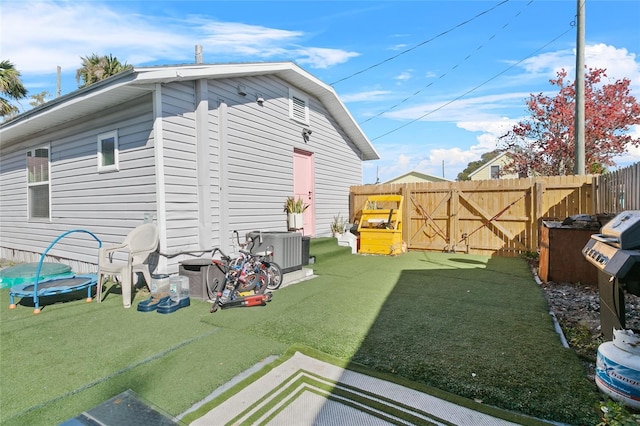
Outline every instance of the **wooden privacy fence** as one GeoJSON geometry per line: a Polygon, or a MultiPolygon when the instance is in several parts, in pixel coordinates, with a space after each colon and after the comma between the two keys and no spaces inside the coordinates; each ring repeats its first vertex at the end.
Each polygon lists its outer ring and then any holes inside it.
{"type": "Polygon", "coordinates": [[[543,219],[562,220],[575,214],[596,214],[593,196],[593,176],[555,176],[550,177],[474,181],[365,185],[351,187],[350,208],[350,221],[357,222],[369,195],[399,194],[404,196],[402,237],[409,250],[439,251],[510,256],[537,251],[539,229],[543,219]]]}
{"type": "Polygon", "coordinates": [[[626,210],[640,210],[640,162],[619,170],[595,177],[594,180],[596,205],[595,208],[597,213],[607,213],[614,214],[626,210]]]}

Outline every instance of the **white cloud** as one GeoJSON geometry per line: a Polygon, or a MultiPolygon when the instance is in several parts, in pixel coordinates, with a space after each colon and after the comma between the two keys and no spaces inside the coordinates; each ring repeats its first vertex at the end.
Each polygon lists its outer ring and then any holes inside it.
{"type": "Polygon", "coordinates": [[[339,49],[317,48],[313,48],[298,49],[296,52],[299,57],[296,61],[301,64],[308,64],[313,68],[328,68],[332,66],[346,62],[351,58],[359,56],[359,53],[355,52],[349,52],[339,49]]]}
{"type": "Polygon", "coordinates": [[[394,50],[397,51],[406,49],[410,46],[407,44],[398,44],[391,47],[390,50],[394,50]]]}
{"type": "MultiPolygon", "coordinates": [[[[637,147],[629,145],[626,153],[622,155],[615,157],[614,160],[619,167],[624,167],[635,163],[640,162],[640,146],[637,147]]],[[[640,125],[631,126],[629,134],[636,139],[640,139],[640,125]]]]}
{"type": "Polygon", "coordinates": [[[193,56],[194,41],[181,36],[172,30],[171,26],[157,22],[152,26],[145,17],[133,14],[122,14],[106,6],[96,2],[68,2],[58,3],[42,1],[12,2],[10,7],[4,7],[2,11],[2,46],[3,57],[10,59],[23,73],[33,73],[54,72],[58,64],[64,69],[76,69],[80,64],[80,57],[92,54],[113,54],[123,61],[131,63],[130,56],[149,56],[149,52],[156,54],[164,54],[171,53],[177,60],[193,56]]]}
{"type": "Polygon", "coordinates": [[[120,61],[135,65],[143,65],[161,61],[172,63],[193,62],[195,45],[202,44],[205,62],[219,62],[219,56],[245,58],[250,55],[258,60],[275,59],[295,60],[314,68],[325,68],[348,61],[360,53],[330,48],[301,46],[298,42],[305,34],[301,31],[292,31],[233,22],[220,22],[193,16],[182,19],[171,19],[154,16],[145,16],[116,9],[115,3],[81,2],[26,1],[11,2],[11,6],[2,9],[1,46],[3,58],[10,59],[23,74],[54,73],[58,64],[65,71],[73,71],[81,65],[80,57],[92,54],[114,54],[120,61]]]}
{"type": "Polygon", "coordinates": [[[412,106],[407,108],[392,111],[383,115],[387,118],[401,120],[442,121],[450,122],[467,121],[489,121],[496,120],[501,121],[505,113],[516,107],[523,108],[525,99],[529,97],[529,93],[523,92],[513,92],[509,93],[465,98],[453,101],[452,100],[461,95],[451,94],[451,98],[412,106]]]}
{"type": "MultiPolygon", "coordinates": [[[[589,68],[603,68],[607,70],[608,77],[612,80],[627,78],[631,80],[632,91],[636,93],[640,90],[640,63],[636,58],[636,54],[625,49],[600,43],[585,46],[585,65],[589,68]]],[[[573,82],[575,73],[575,50],[566,49],[558,51],[545,53],[526,60],[518,65],[525,70],[527,74],[516,77],[529,79],[537,77],[555,78],[557,72],[564,68],[573,82]]]]}
{"type": "Polygon", "coordinates": [[[340,95],[341,100],[346,103],[347,102],[361,102],[376,101],[383,97],[388,95],[393,92],[381,90],[371,90],[357,93],[347,94],[340,95]]]}
{"type": "Polygon", "coordinates": [[[478,145],[472,147],[476,154],[481,154],[495,149],[497,144],[498,139],[512,129],[515,124],[522,119],[512,119],[504,117],[500,120],[478,121],[465,121],[457,123],[457,127],[473,132],[480,132],[481,134],[476,137],[478,145]]]}
{"type": "MultiPolygon", "coordinates": [[[[476,143],[466,148],[459,147],[418,150],[407,147],[402,149],[402,158],[397,154],[398,148],[380,151],[384,160],[380,166],[381,180],[386,180],[411,170],[415,170],[436,175],[441,175],[442,160],[447,170],[462,170],[472,161],[478,160],[482,154],[495,149],[499,138],[525,117],[526,109],[525,100],[529,98],[531,92],[540,92],[534,87],[543,87],[553,96],[553,89],[548,83],[548,79],[556,77],[556,72],[563,68],[568,71],[571,81],[575,66],[575,53],[571,50],[562,50],[543,54],[529,59],[519,65],[526,73],[504,80],[505,87],[517,84],[533,88],[526,91],[508,91],[492,95],[468,97],[453,101],[460,94],[453,92],[447,97],[440,95],[440,99],[385,113],[383,117],[400,121],[415,120],[434,122],[453,122],[460,128],[475,133],[476,143]]],[[[594,44],[585,46],[585,64],[592,68],[606,68],[610,80],[630,78],[632,90],[637,98],[640,91],[640,65],[636,59],[636,55],[622,48],[601,44],[594,44]]],[[[624,166],[640,161],[640,147],[630,147],[627,153],[615,159],[619,166],[624,166]]],[[[633,130],[635,137],[640,137],[640,126],[635,126],[633,130]]],[[[455,179],[455,176],[447,175],[447,178],[455,179]]]]}
{"type": "Polygon", "coordinates": [[[410,79],[411,79],[412,75],[411,74],[413,70],[408,70],[402,72],[393,78],[397,81],[400,82],[406,81],[410,79]]]}
{"type": "MultiPolygon", "coordinates": [[[[456,178],[459,171],[464,169],[470,161],[478,159],[487,150],[477,146],[467,150],[457,147],[447,148],[417,149],[413,146],[392,143],[378,145],[377,147],[382,159],[375,162],[368,162],[364,164],[365,172],[376,170],[381,183],[411,171],[416,171],[442,177],[443,163],[445,171],[445,177],[452,180],[456,178]]],[[[365,178],[365,183],[372,183],[376,179],[371,177],[372,173],[365,173],[369,178],[365,178]]]]}

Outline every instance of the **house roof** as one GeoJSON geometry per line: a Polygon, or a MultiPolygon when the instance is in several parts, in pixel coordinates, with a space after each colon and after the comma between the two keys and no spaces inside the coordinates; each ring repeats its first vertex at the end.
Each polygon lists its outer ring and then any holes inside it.
{"type": "Polygon", "coordinates": [[[122,103],[139,96],[144,92],[153,90],[152,84],[201,79],[213,79],[265,75],[274,75],[315,97],[320,101],[361,152],[363,160],[374,160],[380,158],[378,153],[337,95],[333,88],[307,72],[292,62],[266,62],[256,63],[201,64],[149,67],[137,67],[55,99],[0,124],[0,147],[10,145],[13,141],[48,130],[48,129],[122,103]]]}
{"type": "Polygon", "coordinates": [[[415,171],[412,171],[396,177],[383,183],[393,183],[398,181],[405,180],[410,177],[415,179],[415,181],[438,182],[447,181],[451,181],[443,177],[439,177],[432,175],[415,171]]]}

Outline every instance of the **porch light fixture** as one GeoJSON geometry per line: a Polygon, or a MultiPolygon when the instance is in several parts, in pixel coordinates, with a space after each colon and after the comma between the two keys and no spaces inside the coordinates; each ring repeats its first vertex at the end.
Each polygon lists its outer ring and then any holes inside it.
{"type": "Polygon", "coordinates": [[[313,131],[308,128],[303,128],[302,131],[302,135],[305,142],[308,142],[312,133],[312,132],[313,131]]]}
{"type": "Polygon", "coordinates": [[[246,88],[244,85],[238,85],[237,88],[237,93],[241,96],[245,96],[247,95],[246,88]]]}
{"type": "Polygon", "coordinates": [[[264,97],[260,94],[256,94],[256,101],[261,107],[265,101],[264,97]]]}

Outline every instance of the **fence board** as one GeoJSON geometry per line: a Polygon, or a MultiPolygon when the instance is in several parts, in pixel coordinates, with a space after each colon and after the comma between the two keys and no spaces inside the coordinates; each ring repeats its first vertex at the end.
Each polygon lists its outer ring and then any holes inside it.
{"type": "Polygon", "coordinates": [[[614,214],[624,210],[640,210],[640,163],[636,163],[625,168],[602,175],[597,177],[594,184],[596,193],[595,208],[598,213],[614,214]]]}

